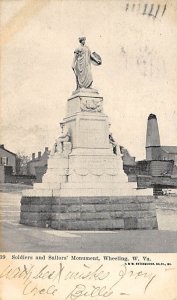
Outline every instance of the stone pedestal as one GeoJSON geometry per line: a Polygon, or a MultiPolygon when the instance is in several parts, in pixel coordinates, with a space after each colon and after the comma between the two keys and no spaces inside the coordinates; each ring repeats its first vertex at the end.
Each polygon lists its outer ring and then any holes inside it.
{"type": "Polygon", "coordinates": [[[23,224],[38,227],[49,227],[60,230],[116,230],[123,229],[127,230],[132,229],[158,229],[156,214],[155,204],[152,197],[143,196],[105,197],[27,197],[23,196],[21,203],[21,216],[20,223],[23,224]]]}
{"type": "MultiPolygon", "coordinates": [[[[68,199],[72,198],[73,203],[77,203],[78,196],[81,202],[85,198],[94,202],[99,197],[107,197],[108,202],[104,203],[104,211],[95,208],[93,212],[95,220],[99,219],[99,215],[109,214],[104,223],[99,229],[113,229],[115,224],[119,223],[116,216],[116,221],[114,222],[111,215],[114,211],[110,204],[110,197],[116,197],[116,199],[123,196],[126,204],[126,196],[131,196],[132,202],[137,199],[136,195],[143,196],[152,195],[152,190],[137,190],[134,182],[129,183],[126,175],[123,170],[123,162],[119,150],[116,156],[113,152],[112,146],[109,141],[109,123],[108,118],[103,111],[103,99],[95,89],[80,89],[73,93],[67,102],[67,113],[62,122],[70,135],[70,142],[63,142],[62,148],[63,152],[56,152],[50,155],[48,162],[48,168],[41,184],[34,184],[33,190],[27,190],[23,192],[23,201],[27,202],[27,198],[32,199],[36,197],[40,199],[44,197],[46,202],[46,196],[52,204],[55,198],[59,203],[61,198],[68,206],[68,199]]],[[[77,227],[76,225],[72,228],[72,225],[68,226],[63,226],[58,223],[57,218],[62,218],[61,211],[58,206],[54,206],[57,210],[57,214],[50,206],[50,226],[58,229],[73,229],[77,227]]],[[[79,219],[81,223],[88,221],[86,217],[82,218],[83,214],[76,214],[75,223],[69,223],[74,225],[79,219]]],[[[90,223],[88,222],[82,228],[88,229],[90,223]]],[[[22,213],[21,222],[24,223],[24,213],[22,213]]],[[[120,227],[116,225],[115,228],[125,228],[122,224],[120,227]]],[[[119,202],[120,206],[123,210],[123,203],[119,202]]],[[[94,229],[94,225],[94,221],[91,228],[94,229]]],[[[138,224],[136,228],[141,228],[138,224]]],[[[141,215],[141,209],[138,214],[141,215]]],[[[95,225],[95,229],[99,227],[95,225]]],[[[74,213],[71,217],[74,218],[74,213]]]]}

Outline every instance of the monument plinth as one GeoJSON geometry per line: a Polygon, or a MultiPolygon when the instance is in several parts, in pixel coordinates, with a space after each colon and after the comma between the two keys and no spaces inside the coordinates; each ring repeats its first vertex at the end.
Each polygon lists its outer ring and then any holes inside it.
{"type": "Polygon", "coordinates": [[[95,89],[91,88],[92,78],[90,74],[90,70],[83,66],[83,60],[79,69],[84,68],[85,73],[79,74],[77,64],[81,63],[76,60],[74,65],[76,77],[77,86],[76,90],[67,101],[67,110],[66,117],[61,121],[62,132],[61,136],[56,140],[48,160],[48,166],[46,174],[43,177],[42,183],[35,183],[33,189],[24,191],[21,203],[21,223],[34,226],[50,226],[56,229],[106,229],[157,228],[155,204],[153,203],[152,190],[136,190],[136,183],[129,182],[127,177],[123,170],[123,163],[120,152],[119,147],[110,136],[108,116],[103,112],[103,99],[95,89]],[[113,147],[118,149],[115,154],[113,147]]]}

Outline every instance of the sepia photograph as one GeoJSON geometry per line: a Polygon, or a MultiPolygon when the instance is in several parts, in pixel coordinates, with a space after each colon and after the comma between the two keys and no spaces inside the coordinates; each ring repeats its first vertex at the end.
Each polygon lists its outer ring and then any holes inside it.
{"type": "Polygon", "coordinates": [[[93,299],[100,300],[107,298],[111,300],[177,300],[177,292],[177,103],[177,0],[0,0],[0,220],[0,300],[89,300],[93,299]]]}
{"type": "Polygon", "coordinates": [[[4,253],[16,252],[87,253],[176,253],[177,249],[177,79],[177,2],[172,0],[149,1],[99,0],[95,1],[71,0],[66,1],[54,0],[0,0],[1,46],[1,60],[0,81],[1,87],[0,110],[1,133],[0,152],[0,219],[1,223],[0,251],[4,253]]]}

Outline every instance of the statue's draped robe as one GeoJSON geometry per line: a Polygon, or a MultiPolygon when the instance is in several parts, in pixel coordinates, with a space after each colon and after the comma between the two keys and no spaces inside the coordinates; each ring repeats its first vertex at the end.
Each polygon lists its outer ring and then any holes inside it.
{"type": "Polygon", "coordinates": [[[82,46],[81,44],[81,46],[77,48],[74,52],[74,58],[72,67],[75,73],[77,84],[77,88],[88,88],[91,86],[93,79],[92,80],[91,67],[91,52],[89,48],[86,45],[82,46]]]}

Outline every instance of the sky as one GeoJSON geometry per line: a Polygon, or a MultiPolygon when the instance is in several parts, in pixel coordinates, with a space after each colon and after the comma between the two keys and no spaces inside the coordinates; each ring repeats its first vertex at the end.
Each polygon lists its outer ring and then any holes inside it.
{"type": "MultiPolygon", "coordinates": [[[[75,77],[71,68],[74,50],[78,47],[78,36],[86,36],[86,43],[92,51],[96,51],[102,57],[102,65],[98,67],[92,66],[93,80],[93,87],[97,88],[104,101],[104,113],[108,116],[111,123],[111,131],[116,141],[129,150],[130,154],[138,159],[145,159],[145,146],[147,118],[151,112],[157,115],[162,145],[177,145],[177,2],[172,0],[161,0],[157,18],[147,15],[150,11],[152,1],[147,1],[89,0],[2,0],[0,17],[1,27],[1,71],[0,75],[1,93],[0,117],[1,127],[0,143],[13,152],[22,152],[29,155],[33,152],[43,151],[46,146],[51,148],[56,138],[60,133],[59,123],[65,117],[67,100],[75,89],[75,77]],[[143,14],[147,2],[147,11],[143,14]],[[166,3],[166,11],[163,10],[166,3]]],[[[157,1],[153,1],[154,6],[151,14],[155,14],[157,7],[157,1]]]]}

